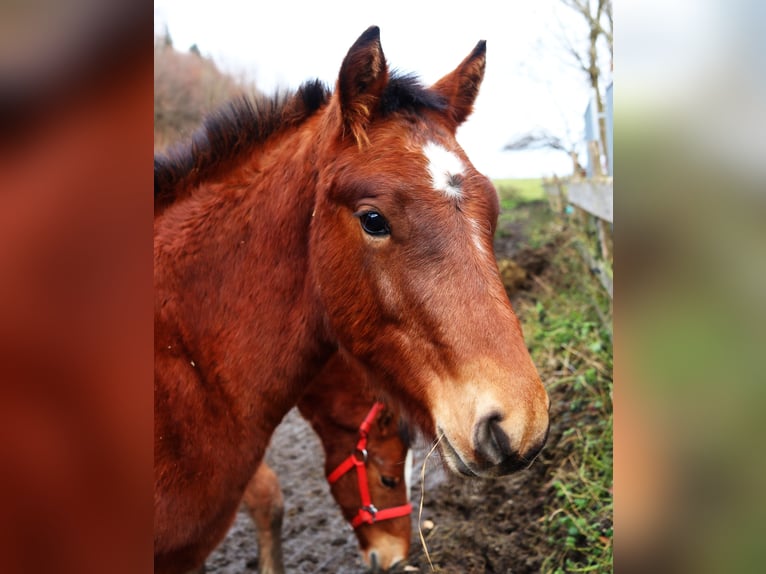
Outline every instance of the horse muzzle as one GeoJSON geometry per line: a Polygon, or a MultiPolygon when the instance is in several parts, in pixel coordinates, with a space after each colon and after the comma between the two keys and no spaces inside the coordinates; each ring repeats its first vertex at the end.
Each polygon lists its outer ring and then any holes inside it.
{"type": "Polygon", "coordinates": [[[462,448],[451,440],[448,433],[438,426],[439,445],[442,456],[450,470],[464,476],[488,478],[503,476],[528,468],[538,455],[546,442],[549,430],[549,419],[545,417],[544,427],[533,436],[520,438],[513,434],[513,425],[503,425],[501,416],[495,413],[482,417],[474,426],[469,448],[462,448]]]}

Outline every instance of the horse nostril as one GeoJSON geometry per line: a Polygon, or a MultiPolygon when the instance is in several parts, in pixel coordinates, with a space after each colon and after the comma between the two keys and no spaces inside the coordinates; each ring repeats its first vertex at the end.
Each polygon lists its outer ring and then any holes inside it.
{"type": "Polygon", "coordinates": [[[510,457],[513,453],[510,445],[510,441],[508,436],[500,426],[501,418],[498,414],[494,417],[490,417],[489,421],[490,433],[492,437],[494,445],[504,458],[510,457]]]}
{"type": "Polygon", "coordinates": [[[378,557],[377,552],[373,551],[369,553],[370,564],[369,571],[371,574],[375,574],[380,571],[380,567],[378,563],[378,557]]]}
{"type": "Polygon", "coordinates": [[[511,448],[509,437],[501,427],[502,416],[494,412],[480,421],[476,427],[474,439],[477,451],[484,458],[493,464],[498,465],[510,458],[514,454],[511,448]]]}

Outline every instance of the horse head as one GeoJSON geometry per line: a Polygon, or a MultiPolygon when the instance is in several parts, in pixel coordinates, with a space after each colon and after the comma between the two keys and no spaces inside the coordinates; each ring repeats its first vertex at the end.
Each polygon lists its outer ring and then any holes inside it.
{"type": "Polygon", "coordinates": [[[314,380],[298,404],[301,414],[309,421],[321,440],[325,456],[325,470],[332,494],[345,518],[353,527],[364,562],[375,571],[379,569],[386,570],[407,557],[411,535],[410,479],[412,462],[408,435],[402,431],[401,418],[397,410],[375,400],[363,373],[336,354],[314,380]]]}
{"type": "Polygon", "coordinates": [[[477,171],[455,139],[457,129],[471,113],[484,73],[487,46],[481,41],[455,69],[427,89],[411,77],[389,73],[377,27],[371,27],[351,47],[342,64],[335,91],[323,117],[322,139],[318,148],[325,157],[317,173],[317,190],[310,230],[309,264],[318,302],[342,355],[362,368],[427,434],[438,437],[439,447],[449,469],[466,476],[497,477],[529,466],[547,438],[549,399],[526,348],[520,326],[503,287],[494,256],[493,237],[499,212],[498,195],[489,179],[477,171]]]}

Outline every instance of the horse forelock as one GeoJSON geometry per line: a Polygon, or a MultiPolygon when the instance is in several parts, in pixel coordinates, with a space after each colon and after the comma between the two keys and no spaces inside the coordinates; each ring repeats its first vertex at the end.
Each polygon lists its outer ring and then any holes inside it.
{"type": "Polygon", "coordinates": [[[415,111],[426,109],[443,112],[448,108],[448,101],[440,93],[433,91],[422,85],[415,74],[402,74],[394,70],[383,92],[380,102],[380,111],[384,117],[400,110],[415,111]]]}

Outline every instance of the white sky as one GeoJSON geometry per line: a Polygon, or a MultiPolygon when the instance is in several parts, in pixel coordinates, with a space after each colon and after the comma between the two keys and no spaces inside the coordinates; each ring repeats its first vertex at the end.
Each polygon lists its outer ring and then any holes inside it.
{"type": "Polygon", "coordinates": [[[470,2],[407,0],[388,0],[381,2],[302,1],[172,0],[155,0],[155,30],[162,32],[166,24],[177,50],[186,50],[195,42],[204,55],[212,57],[222,69],[252,78],[260,90],[271,94],[277,86],[296,88],[306,79],[319,78],[333,87],[340,65],[349,47],[369,25],[381,27],[381,41],[389,66],[417,74],[428,85],[455,68],[481,38],[487,40],[487,71],[473,114],[458,132],[458,140],[478,170],[493,178],[570,174],[570,159],[561,152],[508,152],[501,149],[513,136],[541,127],[558,136],[580,139],[588,92],[584,77],[566,57],[561,35],[582,36],[581,22],[556,0],[474,0],[470,2]]]}

